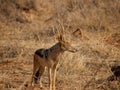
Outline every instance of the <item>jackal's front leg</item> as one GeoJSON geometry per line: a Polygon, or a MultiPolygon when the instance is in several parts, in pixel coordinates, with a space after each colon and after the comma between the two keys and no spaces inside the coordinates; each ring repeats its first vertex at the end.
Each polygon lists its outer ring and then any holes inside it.
{"type": "Polygon", "coordinates": [[[53,90],[57,89],[56,88],[55,86],[56,76],[56,68],[57,67],[53,68],[53,90]]]}
{"type": "Polygon", "coordinates": [[[49,77],[49,86],[50,90],[52,90],[53,83],[51,82],[53,81],[52,78],[52,69],[50,68],[48,69],[49,77]]]}

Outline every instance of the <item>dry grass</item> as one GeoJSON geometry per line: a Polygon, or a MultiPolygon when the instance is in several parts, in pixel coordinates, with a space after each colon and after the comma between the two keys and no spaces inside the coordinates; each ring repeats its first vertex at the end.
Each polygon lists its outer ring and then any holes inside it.
{"type": "MultiPolygon", "coordinates": [[[[120,65],[120,17],[120,0],[85,0],[42,0],[27,0],[28,1],[20,0],[1,0],[0,3],[0,62],[0,90],[33,90],[33,88],[28,85],[27,87],[23,86],[30,83],[30,78],[32,74],[32,69],[33,55],[35,50],[39,48],[44,48],[42,47],[48,48],[58,41],[56,41],[55,36],[58,32],[62,32],[67,40],[74,46],[80,51],[74,54],[66,52],[60,58],[60,62],[57,74],[57,82],[56,84],[57,90],[119,90],[120,86],[119,81],[108,82],[107,79],[111,74],[110,67],[115,64],[120,65]],[[72,33],[78,29],[80,29],[81,35],[79,31],[74,34],[72,33]]],[[[47,72],[44,73],[43,80],[44,90],[48,89],[48,84],[47,72]]],[[[39,86],[35,86],[34,90],[40,90],[39,86]]]]}

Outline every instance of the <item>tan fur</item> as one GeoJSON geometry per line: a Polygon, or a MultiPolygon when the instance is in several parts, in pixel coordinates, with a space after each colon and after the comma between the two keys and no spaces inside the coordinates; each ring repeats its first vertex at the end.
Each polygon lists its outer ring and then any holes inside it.
{"type": "Polygon", "coordinates": [[[50,90],[55,90],[55,84],[56,74],[56,70],[58,62],[59,62],[58,57],[61,53],[62,55],[64,51],[76,52],[77,50],[71,46],[68,42],[67,43],[61,35],[60,36],[59,34],[58,39],[59,42],[55,44],[55,45],[48,49],[48,54],[47,58],[43,57],[38,56],[40,55],[34,54],[34,59],[33,72],[32,81],[32,85],[34,85],[33,78],[35,78],[35,75],[38,70],[40,71],[39,73],[40,87],[42,87],[41,78],[41,77],[43,74],[46,66],[48,68],[49,76],[49,80],[50,84],[49,87],[50,85],[50,90]]]}

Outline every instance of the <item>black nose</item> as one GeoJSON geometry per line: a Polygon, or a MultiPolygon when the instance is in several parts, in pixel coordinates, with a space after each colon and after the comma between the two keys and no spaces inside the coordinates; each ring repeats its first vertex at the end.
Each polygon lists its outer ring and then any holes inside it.
{"type": "Polygon", "coordinates": [[[72,51],[74,53],[78,51],[79,50],[75,49],[72,51]]]}
{"type": "Polygon", "coordinates": [[[75,52],[78,52],[80,50],[76,49],[75,48],[75,52]]]}

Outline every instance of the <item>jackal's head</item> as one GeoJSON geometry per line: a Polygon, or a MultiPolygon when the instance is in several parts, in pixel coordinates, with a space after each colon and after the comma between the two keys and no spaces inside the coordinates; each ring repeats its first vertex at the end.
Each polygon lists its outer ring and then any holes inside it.
{"type": "Polygon", "coordinates": [[[72,45],[71,47],[71,44],[64,39],[62,35],[58,35],[58,40],[60,44],[60,46],[63,51],[67,51],[75,53],[73,52],[77,52],[77,48],[76,50],[72,45]]]}

